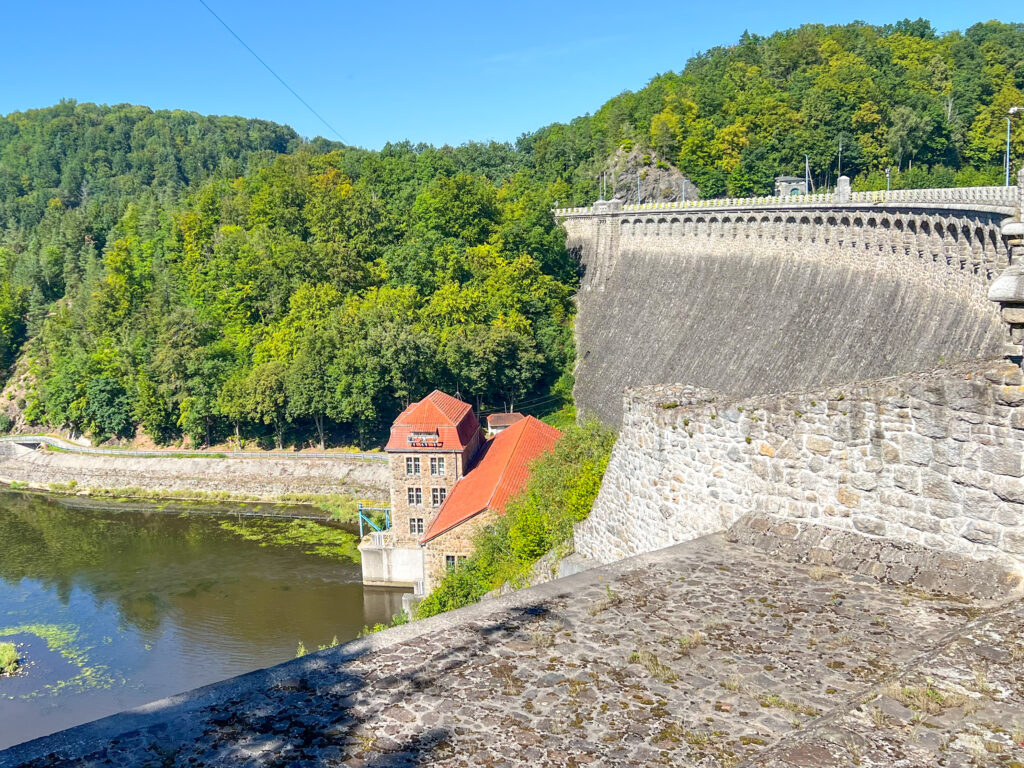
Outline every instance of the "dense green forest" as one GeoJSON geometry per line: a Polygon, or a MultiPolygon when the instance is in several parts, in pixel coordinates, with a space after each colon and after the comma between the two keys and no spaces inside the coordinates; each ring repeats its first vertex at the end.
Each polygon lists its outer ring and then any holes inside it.
{"type": "MultiPolygon", "coordinates": [[[[883,168],[893,167],[895,187],[1000,183],[1006,109],[1024,102],[1024,25],[992,22],[941,35],[920,19],[887,26],[807,26],[762,38],[752,35],[692,58],[681,72],[658,75],[644,89],[615,97],[593,114],[523,135],[516,142],[440,147],[401,143],[370,151],[299,137],[291,129],[262,121],[69,102],[0,118],[0,365],[10,380],[0,422],[85,431],[97,439],[146,433],[159,443],[261,439],[266,444],[371,443],[403,404],[438,386],[488,408],[515,406],[533,412],[566,402],[571,387],[573,293],[580,274],[549,211],[556,204],[586,204],[598,196],[598,175],[617,149],[638,147],[681,169],[708,195],[770,194],[774,175],[800,171],[807,152],[817,186],[834,184],[842,145],[842,168],[860,188],[884,186],[883,168]]],[[[1013,151],[1024,158],[1023,125],[1013,151]]]]}

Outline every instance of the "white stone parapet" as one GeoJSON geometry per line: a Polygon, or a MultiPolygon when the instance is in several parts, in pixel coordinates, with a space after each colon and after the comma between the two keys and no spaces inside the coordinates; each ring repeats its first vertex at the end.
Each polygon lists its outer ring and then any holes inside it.
{"type": "Polygon", "coordinates": [[[639,205],[625,205],[617,201],[598,201],[592,206],[554,209],[556,218],[647,211],[681,211],[699,209],[732,209],[737,210],[791,208],[818,208],[835,206],[892,204],[949,205],[967,205],[1001,209],[1012,215],[1018,207],[1019,187],[1007,186],[887,190],[862,192],[809,194],[780,197],[770,196],[743,198],[718,198],[670,203],[651,203],[639,205]]]}

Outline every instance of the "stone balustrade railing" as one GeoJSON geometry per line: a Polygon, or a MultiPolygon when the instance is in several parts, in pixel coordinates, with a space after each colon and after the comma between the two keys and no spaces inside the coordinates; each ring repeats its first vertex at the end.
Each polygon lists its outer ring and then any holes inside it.
{"type": "Polygon", "coordinates": [[[967,205],[974,204],[987,207],[1004,208],[1010,211],[1017,205],[1018,187],[988,186],[949,188],[884,190],[842,194],[837,192],[779,197],[718,198],[670,203],[652,203],[637,205],[618,205],[616,201],[601,201],[592,206],[554,209],[554,215],[559,218],[592,214],[649,211],[671,211],[701,209],[730,209],[814,207],[823,207],[845,205],[898,203],[967,205]]]}

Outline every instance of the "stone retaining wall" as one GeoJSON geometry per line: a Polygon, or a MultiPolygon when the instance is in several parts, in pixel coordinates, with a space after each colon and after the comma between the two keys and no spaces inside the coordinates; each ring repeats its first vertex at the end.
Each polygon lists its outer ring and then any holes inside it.
{"type": "Polygon", "coordinates": [[[117,489],[134,488],[172,493],[176,491],[216,493],[221,492],[257,498],[268,498],[290,494],[325,494],[346,493],[373,498],[386,498],[388,485],[388,464],[352,459],[340,455],[336,458],[301,459],[283,458],[137,458],[24,449],[8,444],[0,455],[0,483],[22,482],[33,488],[46,489],[53,483],[66,484],[74,482],[81,491],[91,488],[117,489]]]}
{"type": "Polygon", "coordinates": [[[1024,376],[1018,366],[1001,361],[983,365],[974,364],[803,393],[735,399],[698,387],[652,386],[626,390],[622,429],[590,519],[576,526],[576,549],[583,555],[605,563],[723,530],[750,511],[785,519],[812,521],[828,527],[1001,562],[1020,570],[1024,565],[1024,376]]]}

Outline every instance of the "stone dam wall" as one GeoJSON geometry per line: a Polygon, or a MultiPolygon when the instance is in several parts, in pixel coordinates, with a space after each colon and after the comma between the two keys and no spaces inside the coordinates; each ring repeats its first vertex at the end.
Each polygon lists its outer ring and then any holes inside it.
{"type": "Polygon", "coordinates": [[[738,398],[691,386],[651,386],[627,389],[621,431],[591,516],[575,528],[576,550],[583,555],[606,563],[727,529],[745,513],[768,515],[777,520],[810,523],[894,542],[904,542],[1004,564],[1018,572],[1024,570],[1024,375],[1018,365],[996,360],[985,365],[964,364],[934,371],[791,394],[738,398]]]}
{"type": "Polygon", "coordinates": [[[0,446],[0,482],[9,484],[16,481],[36,489],[46,490],[53,484],[67,485],[74,482],[78,489],[138,489],[167,493],[182,492],[229,493],[234,496],[267,499],[292,494],[326,494],[345,493],[376,499],[387,498],[388,480],[387,462],[348,458],[343,455],[330,458],[229,458],[141,457],[116,456],[27,449],[9,442],[0,446]]]}
{"type": "Polygon", "coordinates": [[[586,274],[578,297],[576,399],[581,411],[595,414],[608,425],[620,422],[623,387],[681,381],[737,397],[814,388],[837,382],[868,380],[957,362],[998,356],[1009,337],[996,305],[987,300],[988,287],[1010,261],[1000,224],[1013,210],[1010,187],[1005,200],[917,203],[900,201],[878,204],[857,202],[783,206],[778,200],[768,209],[744,200],[725,208],[653,206],[624,209],[615,202],[557,214],[567,230],[569,247],[580,256],[586,274]]]}

